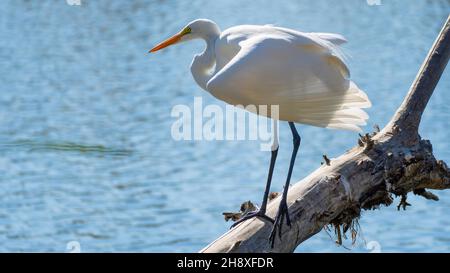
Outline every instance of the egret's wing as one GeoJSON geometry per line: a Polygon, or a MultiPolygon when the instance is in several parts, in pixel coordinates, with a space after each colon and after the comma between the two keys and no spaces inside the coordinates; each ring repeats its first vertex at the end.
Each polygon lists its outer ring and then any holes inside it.
{"type": "Polygon", "coordinates": [[[363,125],[368,117],[366,113],[358,108],[369,107],[370,103],[366,95],[352,82],[348,79],[349,75],[347,66],[336,51],[323,40],[315,39],[305,36],[298,37],[291,35],[269,35],[265,34],[240,42],[241,50],[228,63],[209,80],[207,88],[213,95],[233,105],[279,105],[279,119],[325,127],[358,130],[358,125],[363,125]]]}
{"type": "Polygon", "coordinates": [[[297,44],[312,46],[325,50],[328,54],[336,56],[343,61],[345,60],[347,56],[339,46],[340,45],[348,41],[343,36],[339,34],[329,33],[316,33],[318,32],[305,33],[290,29],[278,27],[274,28],[283,35],[287,35],[291,39],[297,44]]]}
{"type": "Polygon", "coordinates": [[[328,41],[336,45],[340,45],[346,43],[347,41],[344,36],[340,35],[341,34],[327,33],[308,33],[308,35],[315,36],[316,36],[321,39],[328,41]]]}

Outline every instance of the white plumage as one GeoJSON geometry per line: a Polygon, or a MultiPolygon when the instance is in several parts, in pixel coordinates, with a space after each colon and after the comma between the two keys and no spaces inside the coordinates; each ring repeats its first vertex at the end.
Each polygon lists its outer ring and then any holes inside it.
{"type": "Polygon", "coordinates": [[[353,130],[359,131],[359,125],[364,125],[368,116],[361,108],[370,107],[370,102],[366,94],[358,88],[356,84],[350,80],[348,69],[344,61],[344,57],[338,45],[346,41],[341,35],[322,33],[303,33],[287,29],[270,26],[240,26],[225,30],[216,42],[215,50],[217,61],[216,72],[207,83],[206,90],[219,99],[234,105],[279,105],[279,119],[322,127],[353,130]]]}
{"type": "Polygon", "coordinates": [[[189,23],[181,32],[152,49],[152,52],[172,44],[199,38],[204,39],[208,45],[203,53],[195,56],[191,66],[193,77],[200,86],[217,98],[233,105],[279,105],[279,120],[306,124],[321,127],[360,131],[359,126],[365,125],[368,115],[361,109],[372,106],[367,96],[350,78],[349,70],[345,62],[345,56],[339,46],[347,41],[342,35],[327,33],[306,33],[270,25],[259,26],[255,25],[244,25],[233,27],[221,32],[216,24],[210,20],[200,19],[189,23]]]}
{"type": "Polygon", "coordinates": [[[282,222],[286,219],[287,225],[291,225],[287,202],[287,197],[291,176],[301,140],[293,122],[321,127],[360,131],[360,126],[365,125],[368,115],[361,109],[372,106],[367,96],[350,78],[350,73],[340,46],[347,41],[339,34],[321,33],[304,33],[284,28],[267,25],[262,26],[246,25],[229,28],[221,33],[217,25],[210,20],[200,19],[190,23],[179,33],[153,48],[150,52],[156,51],[173,44],[199,38],[207,42],[205,51],[195,56],[191,66],[191,72],[197,84],[217,98],[233,105],[278,106],[279,114],[278,119],[288,121],[293,137],[293,148],[287,177],[276,217],[272,219],[265,214],[274,166],[278,150],[278,141],[272,148],[271,158],[263,201],[259,210],[244,216],[232,226],[254,217],[261,217],[274,223],[269,239],[273,248],[277,230],[281,233],[282,222]]]}

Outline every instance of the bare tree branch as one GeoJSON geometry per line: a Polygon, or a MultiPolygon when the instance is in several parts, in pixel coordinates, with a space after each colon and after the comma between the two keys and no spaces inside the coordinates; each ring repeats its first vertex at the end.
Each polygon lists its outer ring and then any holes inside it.
{"type": "Polygon", "coordinates": [[[395,127],[400,127],[409,133],[417,132],[422,114],[448,62],[450,55],[450,39],[449,30],[450,26],[449,22],[449,18],[448,18],[427,56],[419,71],[417,76],[410,89],[406,97],[389,124],[384,129],[391,129],[395,127]]]}

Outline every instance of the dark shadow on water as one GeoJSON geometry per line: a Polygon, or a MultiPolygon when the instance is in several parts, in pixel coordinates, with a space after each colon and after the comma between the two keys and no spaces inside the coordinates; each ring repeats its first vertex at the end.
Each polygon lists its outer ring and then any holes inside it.
{"type": "Polygon", "coordinates": [[[133,151],[129,149],[123,149],[106,147],[102,145],[94,145],[82,144],[70,142],[42,142],[30,140],[20,140],[7,143],[0,144],[0,150],[5,150],[9,149],[22,148],[28,149],[30,152],[39,151],[51,151],[72,152],[76,152],[84,154],[106,155],[111,156],[129,156],[133,154],[133,151]]]}

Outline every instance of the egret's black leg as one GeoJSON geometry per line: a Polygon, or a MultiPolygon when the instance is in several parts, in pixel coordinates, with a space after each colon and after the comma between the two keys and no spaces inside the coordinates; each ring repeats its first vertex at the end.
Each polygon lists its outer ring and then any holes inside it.
{"type": "Polygon", "coordinates": [[[271,152],[271,157],[270,162],[269,171],[267,179],[266,186],[263,198],[263,201],[260,208],[257,211],[251,212],[246,215],[242,218],[235,222],[231,227],[232,228],[244,221],[254,217],[261,217],[273,223],[275,221],[269,217],[265,214],[268,200],[273,172],[277,156],[278,150],[278,146],[276,149],[271,152]]]}
{"type": "Polygon", "coordinates": [[[263,201],[261,206],[260,211],[262,214],[265,214],[268,201],[269,191],[270,193],[271,182],[273,174],[274,167],[277,156],[278,150],[278,148],[275,149],[277,150],[272,151],[270,163],[268,176],[267,179],[266,186],[263,198],[263,201]]]}
{"type": "Polygon", "coordinates": [[[279,207],[275,220],[269,239],[272,247],[274,246],[275,236],[278,229],[279,236],[281,239],[281,230],[284,218],[286,217],[286,222],[289,227],[291,223],[289,216],[287,204],[287,195],[290,183],[290,181],[296,157],[300,144],[301,140],[300,136],[297,131],[293,122],[289,122],[289,125],[292,132],[293,138],[293,151],[291,157],[290,164],[287,177],[279,207]]]}

